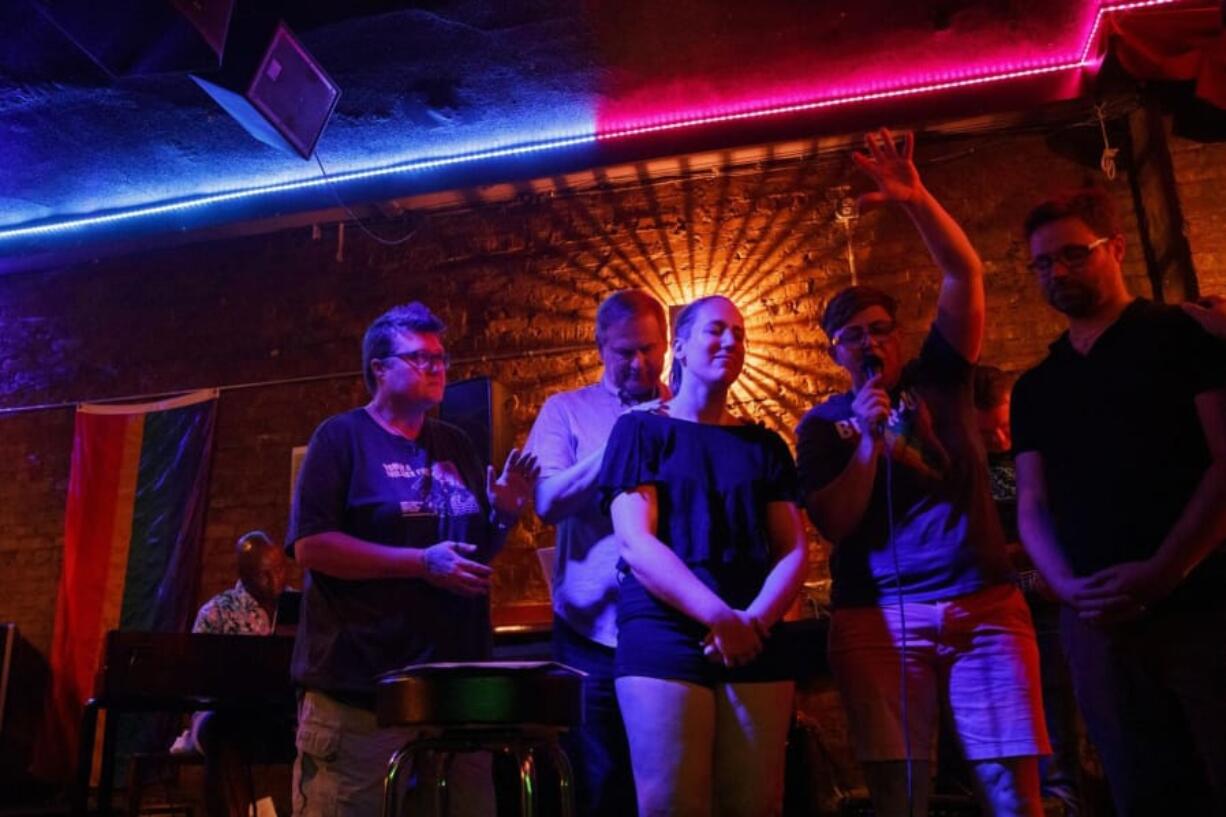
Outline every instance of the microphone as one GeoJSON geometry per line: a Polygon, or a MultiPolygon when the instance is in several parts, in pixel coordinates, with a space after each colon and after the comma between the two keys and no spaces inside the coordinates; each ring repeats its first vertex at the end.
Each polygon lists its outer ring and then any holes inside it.
{"type": "MultiPolygon", "coordinates": [[[[873,354],[865,354],[862,359],[862,369],[863,375],[866,381],[883,373],[884,367],[884,361],[880,356],[873,354]]],[[[879,420],[868,430],[872,436],[880,438],[884,433],[885,420],[879,420]]]]}
{"type": "Polygon", "coordinates": [[[862,359],[862,371],[866,380],[883,373],[884,361],[878,355],[872,354],[865,354],[862,359]]]}

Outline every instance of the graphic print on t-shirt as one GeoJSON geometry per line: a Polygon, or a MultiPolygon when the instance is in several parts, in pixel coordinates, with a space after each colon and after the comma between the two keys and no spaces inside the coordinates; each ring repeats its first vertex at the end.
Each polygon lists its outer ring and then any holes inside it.
{"type": "Polygon", "coordinates": [[[478,500],[465,484],[457,467],[451,461],[439,461],[419,468],[407,463],[382,463],[387,478],[406,481],[397,487],[397,493],[406,494],[413,498],[400,500],[401,516],[414,517],[426,515],[461,516],[481,513],[481,507],[478,500]]]}
{"type": "MultiPolygon", "coordinates": [[[[892,408],[884,429],[885,449],[893,460],[933,479],[942,479],[946,473],[950,464],[949,457],[936,435],[933,428],[931,412],[922,399],[911,390],[904,390],[892,408]]],[[[854,439],[862,433],[858,418],[853,416],[835,423],[836,431],[843,439],[854,439]]]]}

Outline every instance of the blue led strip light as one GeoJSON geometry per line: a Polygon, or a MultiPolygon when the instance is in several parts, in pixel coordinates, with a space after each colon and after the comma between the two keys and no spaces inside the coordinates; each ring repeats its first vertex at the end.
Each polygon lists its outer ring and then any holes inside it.
{"type": "Polygon", "coordinates": [[[377,168],[344,172],[222,193],[206,195],[164,204],[143,206],[108,214],[67,220],[48,224],[0,230],[0,240],[46,235],[151,216],[185,211],[219,203],[230,202],[275,193],[291,192],[319,187],[329,184],[342,183],[397,174],[438,168],[497,158],[535,153],[567,147],[595,143],[595,133],[590,133],[539,142],[475,151],[456,155],[410,161],[377,168]]]}

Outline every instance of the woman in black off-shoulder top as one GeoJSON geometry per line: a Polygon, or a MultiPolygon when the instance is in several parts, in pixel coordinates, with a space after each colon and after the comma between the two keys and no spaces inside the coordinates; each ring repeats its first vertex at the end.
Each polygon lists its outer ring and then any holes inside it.
{"type": "Polygon", "coordinates": [[[722,814],[777,815],[781,807],[785,740],[794,689],[772,631],[797,594],[806,570],[806,544],[798,509],[796,467],[787,445],[776,433],[733,416],[726,408],[729,389],[745,365],[745,322],[733,302],[718,295],[691,302],[678,316],[673,343],[673,398],[660,412],[630,412],[617,421],[606,449],[599,484],[621,542],[622,578],[618,610],[617,693],[627,729],[641,817],[657,814],[710,814],[717,802],[722,814]]]}

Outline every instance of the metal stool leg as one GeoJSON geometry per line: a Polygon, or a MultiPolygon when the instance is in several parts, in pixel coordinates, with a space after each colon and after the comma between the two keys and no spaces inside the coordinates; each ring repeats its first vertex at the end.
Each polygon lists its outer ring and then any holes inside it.
{"type": "Polygon", "coordinates": [[[537,783],[533,745],[520,743],[516,745],[514,750],[520,779],[520,803],[521,817],[536,817],[536,787],[537,783]]]}
{"type": "Polygon", "coordinates": [[[391,757],[385,784],[383,817],[400,817],[404,806],[400,797],[405,760],[411,760],[410,768],[417,773],[420,796],[411,798],[409,803],[429,806],[436,817],[446,817],[450,806],[450,787],[449,780],[451,763],[456,751],[463,751],[470,748],[466,743],[445,737],[431,738],[417,738],[409,741],[391,757]],[[425,793],[425,786],[433,786],[432,794],[425,793]]]}
{"type": "Polygon", "coordinates": [[[536,817],[542,800],[538,789],[537,752],[557,773],[560,817],[575,817],[573,770],[568,758],[558,742],[556,734],[502,732],[445,733],[432,737],[424,737],[409,741],[391,757],[385,782],[383,817],[402,817],[401,812],[405,806],[400,795],[405,762],[410,759],[419,772],[431,772],[432,779],[419,773],[419,786],[433,786],[433,797],[422,791],[421,796],[412,798],[413,805],[431,803],[435,816],[446,817],[450,804],[452,763],[457,752],[501,753],[514,758],[519,778],[519,809],[521,817],[536,817]]]}
{"type": "Polygon", "coordinates": [[[574,817],[574,798],[573,771],[569,758],[556,740],[552,740],[545,744],[545,749],[557,775],[560,817],[574,817]]]}
{"type": "Polygon", "coordinates": [[[412,742],[405,744],[392,755],[389,761],[384,783],[383,817],[399,817],[400,810],[399,793],[401,786],[400,780],[404,761],[413,754],[412,742]]]}
{"type": "Polygon", "coordinates": [[[435,751],[434,758],[436,769],[434,808],[436,817],[445,817],[449,814],[450,794],[450,788],[449,781],[452,763],[454,759],[454,752],[440,749],[435,751]]]}

